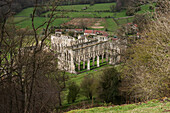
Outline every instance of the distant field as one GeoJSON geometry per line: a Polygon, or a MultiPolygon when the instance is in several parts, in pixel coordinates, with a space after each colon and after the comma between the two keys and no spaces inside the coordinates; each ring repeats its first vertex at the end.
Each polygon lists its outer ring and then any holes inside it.
{"type": "Polygon", "coordinates": [[[105,3],[103,4],[96,4],[92,6],[88,7],[89,8],[85,11],[97,11],[106,10],[110,10],[110,6],[112,5],[116,5],[116,3],[105,3]]]}
{"type": "Polygon", "coordinates": [[[27,9],[23,9],[22,11],[15,15],[16,16],[25,16],[30,17],[30,13],[31,15],[33,11],[33,8],[25,8],[27,9]]]}
{"type": "Polygon", "coordinates": [[[115,31],[118,27],[114,20],[111,18],[107,19],[106,18],[106,23],[105,27],[110,31],[115,31]]]}
{"type": "MultiPolygon", "coordinates": [[[[113,17],[114,15],[114,13],[108,12],[56,12],[54,13],[58,16],[67,16],[71,18],[92,18],[99,17],[103,18],[107,16],[109,16],[113,17]]],[[[41,15],[46,15],[51,13],[52,12],[48,12],[44,14],[41,15]]],[[[121,15],[123,13],[118,13],[118,15],[121,15]]]]}
{"type": "MultiPolygon", "coordinates": [[[[115,13],[109,12],[56,12],[54,13],[58,16],[63,16],[67,17],[67,16],[71,18],[96,18],[97,17],[102,18],[113,17],[118,18],[122,17],[126,17],[126,11],[125,10],[120,12],[115,13]]],[[[46,13],[41,15],[47,15],[51,13],[52,12],[48,12],[46,13]]]]}
{"type": "MultiPolygon", "coordinates": [[[[63,6],[59,6],[55,9],[60,10],[74,10],[87,12],[86,11],[92,12],[95,11],[107,10],[110,10],[110,6],[112,5],[116,5],[116,3],[105,3],[103,4],[96,4],[92,6],[88,5],[75,5],[63,6]],[[87,10],[81,10],[85,7],[87,7],[87,10]]],[[[28,16],[29,17],[31,13],[32,15],[33,8],[31,7],[32,8],[27,8],[23,10],[19,13],[14,16],[28,16]]]]}
{"type": "Polygon", "coordinates": [[[15,24],[19,23],[23,21],[25,21],[29,19],[29,17],[13,17],[15,18],[10,18],[9,21],[13,21],[15,24]]]}
{"type": "Polygon", "coordinates": [[[121,25],[133,22],[134,18],[135,17],[130,17],[126,19],[119,19],[117,20],[119,23],[121,25]]]}
{"type": "MultiPolygon", "coordinates": [[[[56,26],[60,26],[60,25],[69,21],[75,18],[105,18],[106,21],[100,23],[103,26],[105,27],[100,30],[102,30],[106,29],[110,32],[116,31],[116,30],[119,26],[114,22],[112,18],[116,18],[127,17],[126,14],[126,10],[122,10],[121,12],[114,12],[116,13],[108,12],[102,12],[105,11],[109,11],[111,5],[116,5],[116,3],[105,3],[101,4],[96,4],[92,6],[88,5],[75,5],[63,6],[59,6],[58,5],[57,10],[66,10],[64,11],[56,11],[55,13],[58,18],[50,25],[56,26]],[[70,10],[75,10],[79,12],[70,12],[70,10]],[[87,7],[87,8],[85,11],[84,8],[87,7]],[[65,18],[62,18],[63,17],[65,18]]],[[[32,14],[33,8],[29,8],[22,10],[22,11],[14,16],[14,18],[13,22],[18,26],[22,28],[28,27],[26,28],[31,28],[31,21],[30,14],[32,14]]],[[[42,16],[47,16],[45,17],[35,17],[35,25],[38,26],[48,19],[49,18],[46,18],[49,13],[51,13],[50,11],[41,15],[42,16]]],[[[140,14],[152,10],[149,10],[149,6],[152,5],[156,5],[154,4],[148,4],[141,6],[142,11],[136,12],[140,14]]],[[[133,21],[133,17],[126,19],[123,18],[118,20],[119,25],[122,25],[133,21]]],[[[94,29],[90,27],[89,27],[89,29],[94,29]]]]}
{"type": "MultiPolygon", "coordinates": [[[[32,25],[31,18],[29,20],[18,23],[16,25],[22,28],[31,28],[32,25]]],[[[60,24],[68,22],[70,19],[64,18],[58,18],[50,25],[56,26],[60,26],[60,24]]],[[[35,17],[35,22],[34,22],[36,27],[37,27],[42,24],[47,20],[48,20],[48,18],[40,17],[35,17]]],[[[45,27],[44,25],[43,29],[45,27]]]]}
{"type": "Polygon", "coordinates": [[[67,6],[59,6],[58,5],[57,10],[75,10],[80,11],[85,7],[89,7],[89,5],[69,5],[67,6]]]}
{"type": "Polygon", "coordinates": [[[102,4],[95,4],[91,6],[89,5],[76,5],[62,6],[57,7],[57,9],[64,10],[62,9],[67,10],[73,10],[82,11],[83,9],[83,8],[87,7],[87,9],[83,11],[90,11],[90,12],[94,11],[109,10],[110,10],[110,6],[112,5],[116,5],[116,3],[104,3],[102,4]]]}

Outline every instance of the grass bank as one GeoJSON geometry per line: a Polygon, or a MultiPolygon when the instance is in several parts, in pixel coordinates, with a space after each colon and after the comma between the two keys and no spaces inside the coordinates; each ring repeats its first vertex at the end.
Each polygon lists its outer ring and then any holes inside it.
{"type": "Polygon", "coordinates": [[[71,110],[73,111],[67,112],[70,113],[159,113],[168,112],[166,113],[170,112],[170,100],[169,102],[167,101],[163,101],[165,102],[158,100],[153,100],[143,103],[139,103],[124,105],[117,106],[101,107],[97,107],[89,109],[71,110]]]}

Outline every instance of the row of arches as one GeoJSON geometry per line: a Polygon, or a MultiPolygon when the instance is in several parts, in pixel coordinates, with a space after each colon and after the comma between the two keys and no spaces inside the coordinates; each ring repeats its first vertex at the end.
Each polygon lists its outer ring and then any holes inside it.
{"type": "Polygon", "coordinates": [[[83,61],[76,62],[74,63],[75,67],[75,71],[78,72],[80,72],[94,69],[98,67],[99,67],[109,64],[113,63],[115,61],[113,56],[109,55],[106,53],[101,55],[100,55],[90,58],[87,59],[83,61]]]}

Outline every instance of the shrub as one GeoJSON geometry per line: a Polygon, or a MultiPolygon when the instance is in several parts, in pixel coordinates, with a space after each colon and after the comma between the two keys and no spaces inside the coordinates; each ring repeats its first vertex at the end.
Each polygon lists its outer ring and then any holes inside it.
{"type": "Polygon", "coordinates": [[[116,69],[112,68],[110,68],[105,70],[104,70],[102,75],[100,77],[100,81],[99,79],[97,90],[97,94],[99,99],[108,103],[110,102],[115,103],[116,103],[117,99],[116,101],[116,97],[118,96],[118,87],[119,81],[118,76],[119,74],[116,69]]]}
{"type": "Polygon", "coordinates": [[[69,30],[68,35],[74,37],[74,32],[70,31],[69,30]]]}
{"type": "Polygon", "coordinates": [[[106,29],[105,27],[105,31],[108,31],[107,27],[106,29]]]}
{"type": "Polygon", "coordinates": [[[34,15],[30,14],[30,18],[32,18],[32,16],[34,15]]]}
{"type": "Polygon", "coordinates": [[[73,103],[74,103],[80,90],[79,86],[74,82],[73,82],[69,85],[68,90],[69,88],[69,94],[68,92],[67,99],[68,103],[72,102],[73,103]]]}
{"type": "Polygon", "coordinates": [[[133,16],[134,15],[136,11],[134,10],[137,10],[133,7],[128,7],[126,13],[127,16],[133,16]]]}
{"type": "Polygon", "coordinates": [[[110,11],[113,12],[117,11],[115,10],[115,8],[116,10],[115,5],[111,5],[110,7],[110,11]]]}
{"type": "Polygon", "coordinates": [[[96,87],[95,82],[95,80],[93,76],[94,75],[87,75],[89,76],[85,76],[81,84],[81,90],[83,91],[81,91],[83,95],[90,99],[92,99],[93,95],[94,97],[95,89],[95,85],[96,87]]]}

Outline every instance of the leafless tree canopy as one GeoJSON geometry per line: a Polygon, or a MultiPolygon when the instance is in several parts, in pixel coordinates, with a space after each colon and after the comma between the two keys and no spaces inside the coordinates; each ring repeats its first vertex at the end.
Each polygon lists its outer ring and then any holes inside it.
{"type": "MultiPolygon", "coordinates": [[[[0,23],[0,106],[1,112],[19,112],[17,113],[24,112],[45,112],[53,110],[56,106],[61,104],[60,94],[64,87],[65,87],[65,83],[66,79],[65,74],[57,69],[57,60],[54,53],[50,49],[46,43],[46,39],[48,38],[49,34],[48,30],[51,24],[54,20],[54,11],[57,6],[52,4],[56,2],[51,2],[53,7],[51,8],[52,14],[51,12],[50,18],[41,25],[35,28],[34,17],[35,19],[35,13],[37,9],[38,5],[35,5],[34,10],[32,14],[32,26],[33,36],[28,36],[30,31],[26,29],[19,29],[13,25],[8,23],[7,21],[12,14],[11,11],[11,2],[7,0],[4,0],[1,8],[7,7],[8,11],[3,13],[0,23]],[[44,36],[39,36],[37,32],[42,26],[46,26],[44,36]]],[[[35,0],[35,4],[39,4],[37,0],[35,0]]]]}

